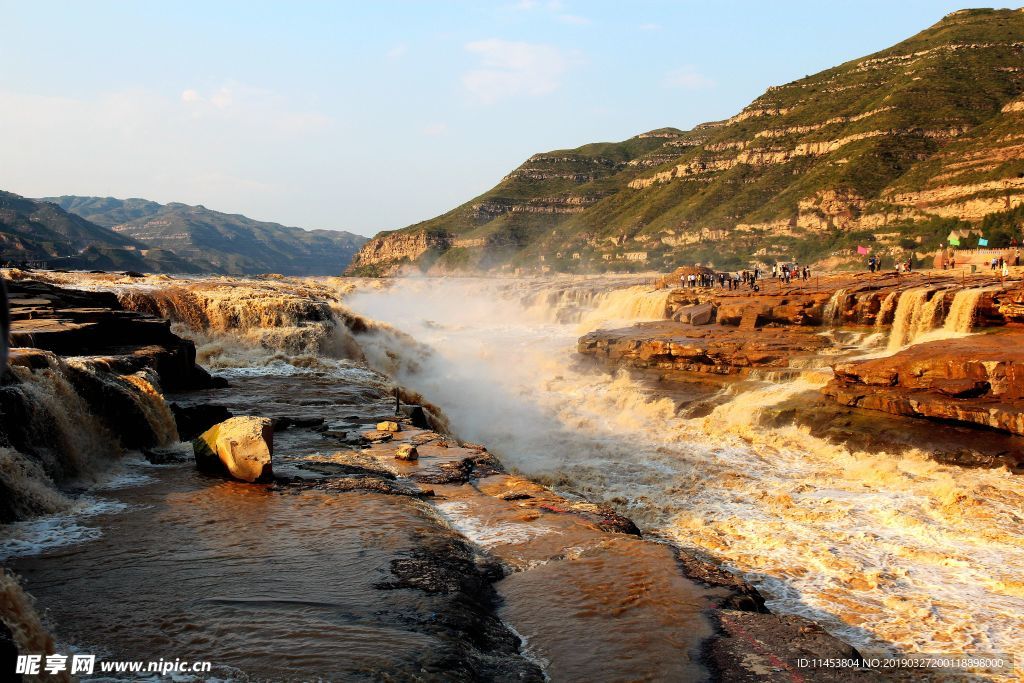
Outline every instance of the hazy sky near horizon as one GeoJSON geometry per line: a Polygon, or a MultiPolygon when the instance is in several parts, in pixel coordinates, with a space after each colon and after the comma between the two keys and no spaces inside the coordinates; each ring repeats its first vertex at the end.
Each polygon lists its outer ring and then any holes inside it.
{"type": "Polygon", "coordinates": [[[662,126],[684,127],[731,116],[766,89],[886,47],[929,26],[964,4],[940,0],[786,1],[656,1],[509,0],[505,2],[319,2],[195,1],[151,2],[0,0],[5,29],[0,45],[0,188],[31,197],[66,194],[146,198],[161,202],[178,201],[307,228],[346,229],[368,235],[433,217],[483,192],[535,152],[621,139],[662,126]]]}

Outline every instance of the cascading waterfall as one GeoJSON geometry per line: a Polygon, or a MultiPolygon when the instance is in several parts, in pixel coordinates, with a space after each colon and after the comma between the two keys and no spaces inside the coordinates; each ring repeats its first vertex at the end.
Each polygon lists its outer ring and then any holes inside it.
{"type": "Polygon", "coordinates": [[[942,319],[943,305],[945,300],[944,291],[940,290],[935,292],[927,302],[922,305],[920,313],[916,320],[910,341],[916,341],[934,329],[942,319]]]}
{"type": "Polygon", "coordinates": [[[550,289],[541,289],[524,297],[524,307],[534,311],[545,317],[549,317],[555,322],[577,322],[584,311],[592,307],[593,303],[598,297],[602,296],[602,292],[597,289],[583,286],[574,286],[570,285],[562,288],[550,289]]]}
{"type": "Polygon", "coordinates": [[[18,395],[18,401],[29,418],[26,425],[7,425],[8,429],[17,428],[22,432],[22,440],[30,447],[49,476],[56,480],[61,480],[90,475],[96,472],[97,462],[117,453],[120,449],[116,438],[103,424],[72,384],[68,367],[62,360],[50,353],[41,353],[47,366],[37,369],[14,364],[9,369],[19,382],[4,388],[8,392],[18,395]]]}
{"type": "Polygon", "coordinates": [[[839,324],[844,304],[847,296],[847,289],[841,288],[835,291],[829,299],[823,311],[822,316],[823,322],[828,325],[834,325],[839,324]]]}
{"type": "MultiPolygon", "coordinates": [[[[954,295],[947,313],[943,316],[948,290],[941,289],[933,292],[927,288],[917,288],[904,291],[898,298],[887,349],[892,353],[906,345],[921,341],[931,341],[971,333],[978,305],[985,293],[999,288],[962,288],[954,295]]],[[[880,311],[879,320],[883,317],[880,311]]]]}
{"type": "Polygon", "coordinates": [[[977,307],[984,293],[991,290],[987,288],[972,288],[958,291],[955,295],[944,325],[945,331],[953,333],[969,333],[972,329],[977,307]]]}
{"type": "Polygon", "coordinates": [[[0,447],[0,516],[0,522],[22,520],[39,515],[56,513],[68,509],[73,503],[55,488],[54,483],[41,464],[29,456],[13,449],[0,447]]]}
{"type": "MultiPolygon", "coordinates": [[[[0,521],[12,521],[67,509],[72,502],[56,489],[58,484],[70,481],[92,482],[107,469],[122,450],[122,445],[105,422],[112,419],[131,420],[132,415],[102,416],[103,406],[91,406],[75,383],[87,381],[103,387],[104,396],[127,402],[116,405],[133,405],[145,420],[150,434],[144,437],[151,445],[167,446],[178,441],[175,419],[159,391],[155,375],[149,369],[128,375],[119,375],[104,366],[96,367],[81,358],[61,359],[49,352],[33,352],[35,367],[15,363],[9,368],[14,380],[0,389],[6,418],[0,436],[9,446],[0,450],[0,521]]],[[[134,425],[138,433],[145,434],[145,429],[134,425]]]]}
{"type": "Polygon", "coordinates": [[[594,309],[584,314],[580,320],[580,325],[588,329],[593,329],[604,323],[616,321],[637,321],[666,319],[668,298],[671,289],[656,289],[643,285],[608,291],[596,298],[594,309]]]}
{"type": "MultiPolygon", "coordinates": [[[[49,654],[55,652],[55,643],[53,638],[43,625],[34,605],[32,598],[25,592],[14,575],[0,571],[0,614],[19,652],[38,654],[49,654]]],[[[51,676],[47,676],[45,680],[70,681],[70,676],[65,671],[51,676]]]]}
{"type": "Polygon", "coordinates": [[[314,364],[318,358],[360,358],[359,349],[350,332],[350,313],[336,300],[340,290],[290,282],[233,283],[235,284],[198,282],[188,286],[151,287],[121,287],[118,298],[126,309],[158,315],[175,323],[175,331],[193,340],[197,346],[197,357],[202,364],[217,368],[292,360],[302,356],[314,364]]]}
{"type": "Polygon", "coordinates": [[[156,385],[157,379],[151,370],[147,369],[136,373],[120,377],[127,383],[137,388],[138,392],[128,393],[145,417],[160,446],[167,446],[179,440],[176,421],[173,414],[156,385]]]}
{"type": "Polygon", "coordinates": [[[875,321],[875,329],[878,331],[882,330],[886,324],[891,324],[894,311],[899,294],[898,289],[888,293],[882,302],[875,321]]]}
{"type": "Polygon", "coordinates": [[[904,291],[900,296],[897,304],[889,337],[888,348],[889,352],[895,352],[912,340],[918,324],[921,318],[923,308],[930,290],[926,288],[915,288],[904,291]]]}

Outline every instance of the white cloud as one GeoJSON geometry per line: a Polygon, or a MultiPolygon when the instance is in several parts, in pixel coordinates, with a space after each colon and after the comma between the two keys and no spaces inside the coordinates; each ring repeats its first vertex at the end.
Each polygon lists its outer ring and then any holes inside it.
{"type": "Polygon", "coordinates": [[[589,18],[582,16],[570,14],[563,14],[558,16],[558,20],[562,23],[572,25],[588,25],[592,22],[589,18]]]}
{"type": "Polygon", "coordinates": [[[384,54],[389,61],[397,61],[403,58],[408,53],[408,46],[404,42],[393,47],[384,54]]]}
{"type": "Polygon", "coordinates": [[[694,65],[685,65],[666,74],[664,81],[665,85],[669,87],[687,89],[701,89],[714,86],[714,81],[699,73],[694,65]]]}
{"type": "Polygon", "coordinates": [[[639,26],[640,30],[649,31],[657,31],[662,29],[661,25],[654,23],[644,23],[639,26]]]}
{"type": "Polygon", "coordinates": [[[550,45],[490,39],[468,43],[464,49],[480,58],[479,65],[462,76],[462,83],[474,99],[485,104],[490,104],[509,97],[546,95],[558,89],[565,73],[581,60],[578,54],[565,51],[550,45]]]}
{"type": "Polygon", "coordinates": [[[220,119],[240,124],[250,124],[277,129],[284,133],[295,134],[322,128],[330,124],[330,118],[320,112],[295,110],[286,99],[271,91],[234,82],[228,82],[205,93],[195,88],[190,88],[182,91],[180,98],[185,110],[192,119],[220,119]]]}

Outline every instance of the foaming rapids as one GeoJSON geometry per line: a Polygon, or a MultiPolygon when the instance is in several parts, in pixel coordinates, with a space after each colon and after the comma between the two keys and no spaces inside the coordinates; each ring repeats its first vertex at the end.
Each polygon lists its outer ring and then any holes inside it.
{"type": "MultiPolygon", "coordinates": [[[[489,444],[508,466],[565,491],[617,504],[648,532],[708,551],[761,588],[774,610],[810,616],[867,653],[910,652],[1012,652],[1024,638],[1024,585],[1014,569],[1024,565],[1024,543],[1019,532],[1019,511],[1024,502],[1018,481],[1006,470],[964,470],[935,463],[923,452],[859,452],[818,439],[799,426],[772,426],[791,403],[813,399],[829,377],[828,368],[793,368],[788,381],[746,381],[704,417],[686,418],[669,398],[657,397],[624,373],[611,378],[576,364],[575,346],[580,327],[523,300],[510,285],[480,280],[409,280],[374,292],[356,292],[346,301],[354,310],[409,334],[431,350],[395,377],[442,408],[461,437],[489,444]]],[[[640,290],[603,298],[634,319],[658,312],[640,290]]],[[[904,292],[893,314],[902,321],[899,339],[907,338],[915,309],[928,302],[927,289],[904,292]]]]}

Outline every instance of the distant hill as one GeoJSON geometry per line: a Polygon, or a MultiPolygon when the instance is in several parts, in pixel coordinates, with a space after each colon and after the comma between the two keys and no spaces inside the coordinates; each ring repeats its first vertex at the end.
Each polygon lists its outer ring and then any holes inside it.
{"type": "Polygon", "coordinates": [[[124,235],[120,235],[66,211],[54,204],[28,199],[12,193],[0,191],[0,260],[18,263],[24,262],[41,263],[54,268],[121,270],[163,270],[177,272],[198,272],[172,253],[161,250],[149,250],[146,245],[124,235]]]}
{"type": "Polygon", "coordinates": [[[342,231],[322,230],[310,231],[269,222],[257,221],[238,214],[228,214],[197,206],[174,203],[164,205],[143,199],[122,199],[94,197],[63,196],[44,199],[109,230],[112,234],[137,244],[170,251],[202,271],[239,275],[271,272],[289,275],[325,275],[341,273],[365,241],[365,237],[342,231]]]}
{"type": "Polygon", "coordinates": [[[924,31],[885,50],[770,89],[729,120],[702,124],[687,132],[665,127],[618,143],[602,143],[534,155],[491,190],[438,217],[372,238],[353,260],[350,273],[385,273],[407,264],[433,271],[510,269],[572,271],[663,269],[700,262],[724,266],[780,260],[854,262],[858,244],[892,255],[935,250],[948,230],[968,224],[990,226],[996,243],[1009,239],[1024,205],[1024,10],[976,10],[956,11],[924,31]]]}

